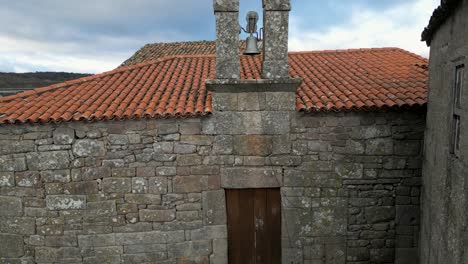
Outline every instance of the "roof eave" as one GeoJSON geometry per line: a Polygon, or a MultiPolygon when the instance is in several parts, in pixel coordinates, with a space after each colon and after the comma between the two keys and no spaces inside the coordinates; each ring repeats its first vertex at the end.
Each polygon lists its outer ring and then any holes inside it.
{"type": "Polygon", "coordinates": [[[430,46],[434,35],[438,30],[454,12],[462,1],[463,0],[443,0],[440,5],[434,11],[431,17],[428,25],[423,31],[421,35],[421,41],[425,41],[428,47],[430,46]]]}

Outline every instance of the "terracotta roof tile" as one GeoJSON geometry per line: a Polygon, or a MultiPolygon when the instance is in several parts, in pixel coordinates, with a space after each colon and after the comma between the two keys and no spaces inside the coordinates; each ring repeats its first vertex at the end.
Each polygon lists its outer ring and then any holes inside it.
{"type": "MultiPolygon", "coordinates": [[[[214,78],[215,55],[175,55],[116,69],[112,71],[0,98],[0,123],[37,123],[79,121],[116,120],[146,118],[166,118],[202,116],[212,113],[211,94],[206,89],[205,80],[214,78]]],[[[290,52],[290,76],[304,79],[297,92],[297,110],[305,112],[350,111],[368,111],[425,105],[427,98],[427,60],[411,53],[397,48],[375,49],[290,52]]],[[[251,79],[260,78],[261,56],[243,56],[241,75],[242,79],[251,79]]]]}
{"type": "MultiPolygon", "coordinates": [[[[124,62],[123,62],[121,66],[128,66],[164,57],[178,55],[176,56],[185,55],[205,55],[209,54],[211,55],[216,53],[216,45],[215,41],[192,41],[190,42],[157,43],[147,44],[139,50],[131,57],[124,62]]],[[[244,42],[240,42],[240,46],[241,48],[245,45],[244,42]]]]}

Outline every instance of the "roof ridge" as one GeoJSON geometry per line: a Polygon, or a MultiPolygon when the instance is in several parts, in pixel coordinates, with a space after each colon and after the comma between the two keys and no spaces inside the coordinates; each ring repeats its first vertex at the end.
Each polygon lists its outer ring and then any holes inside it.
{"type": "Polygon", "coordinates": [[[202,43],[211,42],[215,42],[215,40],[195,40],[193,41],[182,41],[166,42],[159,42],[149,43],[145,44],[145,46],[149,45],[162,44],[173,44],[190,43],[202,43]]]}
{"type": "Polygon", "coordinates": [[[215,55],[169,55],[153,60],[147,61],[132,65],[126,66],[122,66],[112,70],[96,74],[89,76],[71,80],[49,86],[41,87],[11,95],[0,98],[0,102],[7,102],[11,101],[15,99],[21,98],[33,95],[37,95],[41,94],[45,92],[52,91],[79,83],[83,83],[87,82],[107,76],[133,69],[144,67],[150,65],[167,61],[179,58],[198,57],[215,57],[215,55]]]}
{"type": "Polygon", "coordinates": [[[427,63],[429,62],[429,59],[417,54],[401,48],[396,48],[403,52],[416,58],[423,60],[427,63]]]}
{"type": "Polygon", "coordinates": [[[360,48],[340,49],[327,49],[319,50],[299,51],[289,51],[289,54],[299,54],[318,53],[332,53],[336,52],[337,53],[356,52],[380,51],[399,50],[405,50],[397,47],[379,47],[377,48],[360,48]]]}
{"type": "Polygon", "coordinates": [[[405,53],[414,57],[421,60],[428,62],[428,59],[421,56],[415,53],[409,51],[402,48],[396,47],[381,47],[377,48],[362,48],[340,49],[321,50],[299,51],[288,51],[289,55],[313,54],[322,53],[339,53],[360,52],[369,52],[388,51],[399,51],[405,53]]]}
{"type": "MultiPolygon", "coordinates": [[[[376,48],[361,48],[339,49],[332,49],[301,51],[288,51],[288,55],[312,54],[321,53],[336,53],[357,52],[362,52],[385,51],[401,51],[414,56],[421,59],[427,60],[427,59],[419,55],[399,47],[380,47],[376,48]]],[[[204,57],[216,57],[216,54],[184,54],[182,55],[169,55],[159,58],[152,60],[150,60],[127,66],[122,66],[117,69],[146,64],[151,64],[157,62],[158,60],[178,58],[188,58],[193,57],[197,58],[204,57]]],[[[241,54],[241,56],[246,56],[244,55],[241,54]]],[[[150,43],[146,45],[151,45],[150,43]]],[[[185,42],[180,42],[183,43],[185,42]]]]}

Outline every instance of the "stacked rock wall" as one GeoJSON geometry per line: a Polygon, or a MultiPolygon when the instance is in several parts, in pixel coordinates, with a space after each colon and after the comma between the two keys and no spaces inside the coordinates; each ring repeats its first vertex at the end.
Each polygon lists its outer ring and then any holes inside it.
{"type": "MultiPolygon", "coordinates": [[[[279,104],[274,112],[267,109],[248,110],[258,106],[250,97],[237,101],[248,103],[232,106],[246,111],[231,111],[227,108],[211,117],[180,120],[111,121],[107,122],[0,126],[0,263],[227,263],[227,233],[224,188],[282,188],[282,231],[283,263],[414,263],[407,260],[414,258],[417,246],[421,148],[425,114],[408,112],[325,114],[311,115],[298,113],[288,107],[282,110],[279,104]]],[[[276,104],[273,96],[267,105],[276,104]]]]}

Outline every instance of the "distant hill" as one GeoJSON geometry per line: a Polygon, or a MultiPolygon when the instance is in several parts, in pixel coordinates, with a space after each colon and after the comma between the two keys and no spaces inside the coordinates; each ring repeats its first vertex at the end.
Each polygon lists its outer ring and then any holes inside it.
{"type": "Polygon", "coordinates": [[[42,87],[74,79],[85,77],[91,74],[70,73],[64,72],[35,72],[33,73],[0,73],[0,89],[5,88],[11,88],[30,89],[42,87]]]}

